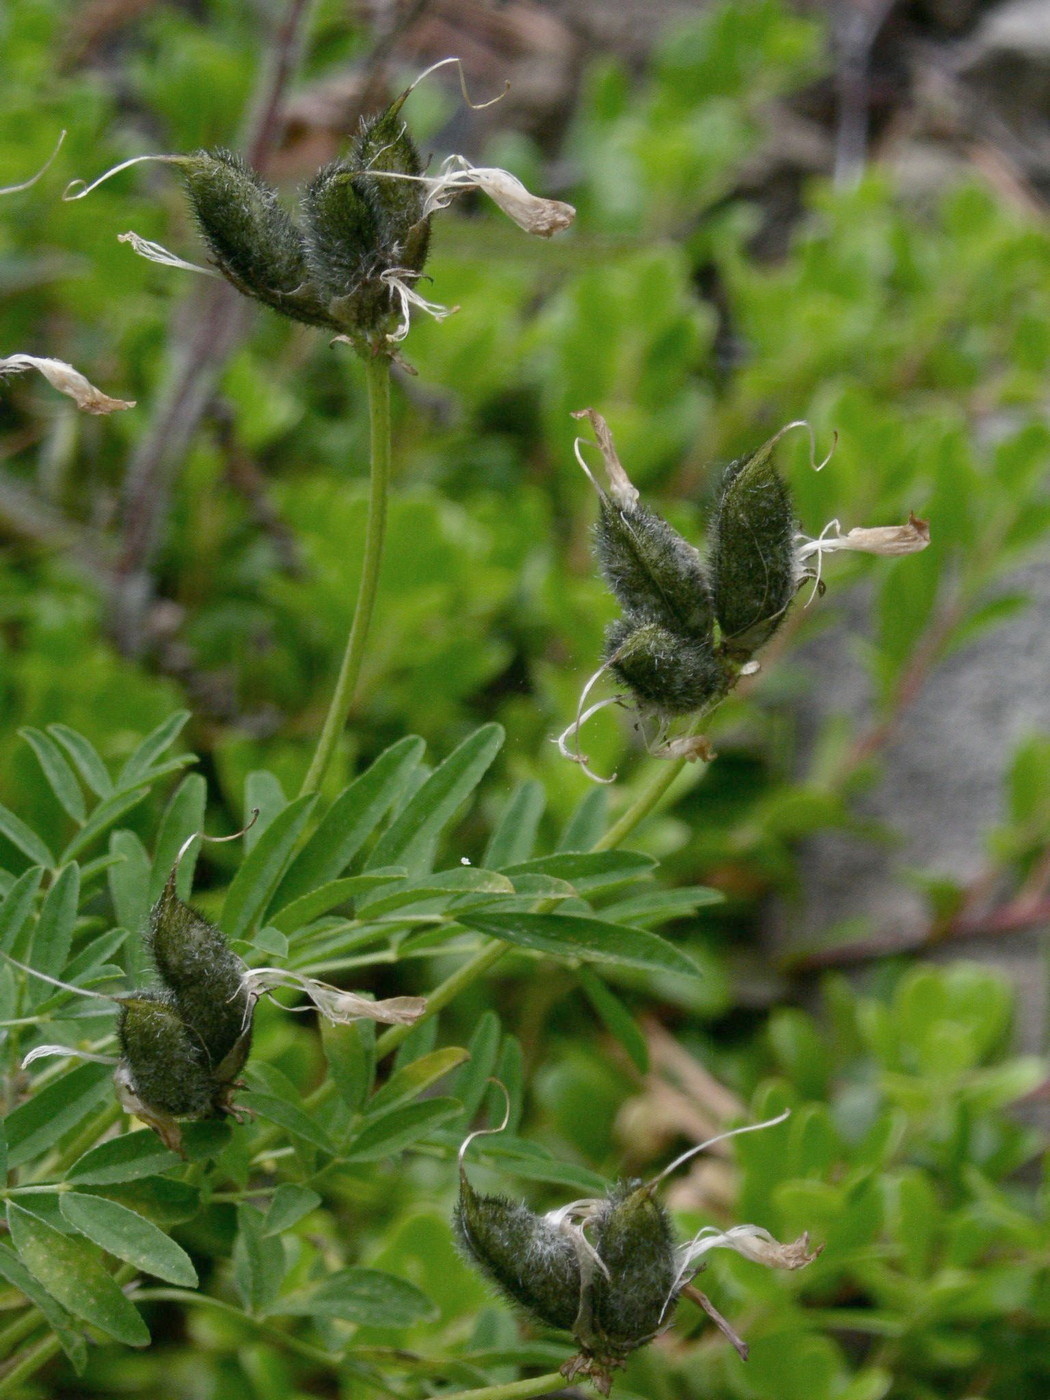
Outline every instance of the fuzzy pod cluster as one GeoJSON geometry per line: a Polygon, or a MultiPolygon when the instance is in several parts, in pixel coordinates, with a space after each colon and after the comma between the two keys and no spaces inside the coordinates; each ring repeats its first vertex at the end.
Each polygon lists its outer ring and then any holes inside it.
{"type": "Polygon", "coordinates": [[[594,537],[596,557],[603,577],[623,612],[606,631],[604,661],[641,707],[665,720],[702,711],[723,700],[745,664],[779,627],[797,586],[798,572],[794,545],[795,523],[790,491],[772,461],[776,438],[726,468],[708,530],[707,560],[659,515],[641,504],[612,452],[608,430],[601,424],[599,437],[610,471],[611,490],[601,492],[594,537]]]}
{"type": "Polygon", "coordinates": [[[342,333],[361,346],[381,348],[398,303],[384,274],[414,279],[422,272],[429,246],[430,218],[424,214],[425,188],[413,178],[421,176],[424,164],[400,114],[407,92],[382,113],[363,121],[345,156],[322,167],[303,194],[297,219],[280,202],[276,190],[239,156],[227,150],[200,151],[173,160],[183,178],[191,206],[215,265],[238,290],[291,319],[342,333]]]}
{"type": "Polygon", "coordinates": [[[565,1371],[568,1377],[587,1375],[604,1395],[609,1393],[613,1374],[633,1351],[654,1339],[673,1310],[678,1288],[678,1267],[671,1224],[665,1208],[654,1198],[652,1186],[636,1181],[621,1183],[604,1198],[589,1203],[584,1227],[534,1212],[507,1197],[478,1194],[461,1171],[460,1194],[453,1222],[461,1250],[509,1302],[545,1325],[571,1333],[580,1350],[565,1371]]]}
{"type": "Polygon", "coordinates": [[[206,1118],[230,1113],[234,1084],[250,1053],[254,999],[245,979],[243,964],[230,948],[223,932],[183,902],[175,892],[176,866],[150,914],[146,940],[161,986],[122,997],[117,1029],[121,1058],[115,1075],[119,1096],[127,1108],[155,1128],[169,1145],[179,1146],[178,1118],[206,1118]]]}

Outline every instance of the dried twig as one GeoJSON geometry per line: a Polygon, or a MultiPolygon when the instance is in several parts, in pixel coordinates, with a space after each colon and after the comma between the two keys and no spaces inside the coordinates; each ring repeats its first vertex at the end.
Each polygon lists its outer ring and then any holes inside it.
{"type": "MultiPolygon", "coordinates": [[[[169,374],[151,423],[131,457],[126,473],[118,583],[112,595],[110,626],[118,647],[127,654],[141,653],[146,642],[146,622],[153,589],[152,569],[175,478],[211,401],[222,369],[249,325],[247,305],[225,281],[197,288],[172,338],[169,374]]],[[[263,71],[243,144],[251,164],[264,171],[282,136],[282,110],[288,83],[297,66],[312,7],[309,0],[290,0],[284,19],[274,34],[270,54],[263,71]]],[[[424,11],[427,0],[412,0],[393,24],[379,36],[363,63],[369,74],[379,70],[399,37],[424,11]]]]}
{"type": "MultiPolygon", "coordinates": [[[[134,451],[127,466],[117,580],[112,594],[110,627],[119,648],[127,654],[139,654],[146,640],[146,621],[153,589],[151,568],[168,508],[172,484],[212,397],[220,371],[245,331],[248,317],[244,301],[223,281],[197,289],[173,337],[169,358],[171,367],[150,424],[134,451]]],[[[290,0],[283,20],[274,33],[270,51],[263,67],[244,143],[251,164],[263,167],[281,137],[281,107],[304,40],[311,7],[310,0],[290,0]]]]}
{"type": "Polygon", "coordinates": [[[291,577],[300,577],[303,573],[303,564],[296,537],[271,500],[263,472],[247,452],[237,435],[235,417],[230,405],[218,399],[211,404],[210,413],[219,447],[223,457],[226,480],[245,501],[255,524],[269,537],[282,570],[291,577]]]}
{"type": "Polygon", "coordinates": [[[727,1338],[744,1361],[748,1360],[749,1348],[747,1344],[704,1293],[690,1283],[681,1289],[681,1296],[687,1298],[702,1309],[714,1322],[718,1328],[727,1338]]]}
{"type": "Polygon", "coordinates": [[[868,141],[870,86],[870,65],[872,49],[881,27],[893,5],[893,0],[842,0],[835,15],[836,61],[836,85],[838,97],[838,118],[835,137],[834,180],[839,187],[848,187],[860,180],[865,164],[868,141]]]}
{"type": "Polygon", "coordinates": [[[113,578],[113,562],[104,539],[89,528],[70,520],[61,512],[5,473],[0,473],[0,534],[5,532],[50,549],[62,550],[90,584],[104,590],[111,585],[113,578]]]}

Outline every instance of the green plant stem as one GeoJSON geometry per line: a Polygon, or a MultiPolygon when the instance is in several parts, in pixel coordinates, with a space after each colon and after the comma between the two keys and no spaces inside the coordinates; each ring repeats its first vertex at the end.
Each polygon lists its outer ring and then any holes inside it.
{"type": "Polygon", "coordinates": [[[656,773],[653,779],[623,814],[595,844],[593,851],[615,850],[654,809],[682,771],[688,759],[680,758],[667,763],[665,767],[656,773]]]}
{"type": "Polygon", "coordinates": [[[500,1384],[464,1391],[443,1393],[442,1400],[525,1400],[564,1388],[565,1380],[561,1373],[556,1372],[527,1380],[500,1384]]]}
{"type": "Polygon", "coordinates": [[[340,1358],[308,1343],[303,1342],[260,1319],[252,1316],[221,1300],[202,1293],[179,1289],[158,1287],[138,1290],[132,1295],[133,1301],[172,1301],[204,1307],[252,1327],[261,1335],[314,1364],[328,1368],[338,1368],[340,1358]]]}
{"type": "MultiPolygon", "coordinates": [[[[613,849],[626,839],[655,808],[682,771],[688,759],[681,758],[670,762],[655,775],[653,779],[619,819],[593,847],[593,851],[613,849]]],[[[510,945],[494,939],[489,941],[474,955],[428,995],[426,1009],[414,1026],[440,1011],[466,988],[496,965],[511,949],[510,945]]],[[[413,1026],[395,1026],[378,1038],[376,1049],[377,1057],[382,1058],[398,1048],[412,1030],[413,1026]]],[[[545,901],[536,906],[535,912],[549,912],[555,902],[545,901]]]]}
{"type": "MultiPolygon", "coordinates": [[[[495,939],[487,941],[478,952],[427,995],[425,1012],[413,1025],[436,1014],[451,1002],[461,991],[483,975],[509,951],[509,945],[495,939]]],[[[398,1048],[413,1028],[408,1025],[393,1026],[378,1038],[376,1045],[377,1058],[382,1058],[398,1048]]]]}
{"type": "Polygon", "coordinates": [[[52,1175],[62,1175],[85,1152],[96,1144],[101,1137],[122,1117],[123,1109],[115,1100],[109,1104],[72,1140],[59,1157],[52,1175]]]}
{"type": "Polygon", "coordinates": [[[0,1331],[0,1357],[6,1359],[16,1347],[29,1335],[40,1327],[44,1320],[43,1315],[37,1307],[31,1305],[26,1311],[0,1331]]]}
{"type": "Polygon", "coordinates": [[[300,795],[319,790],[353,701],[361,669],[376,597],[385,535],[391,454],[390,431],[390,361],[383,355],[365,360],[370,419],[370,497],[359,589],[350,631],[335,689],[312,761],[301,788],[300,795]]]}
{"type": "Polygon", "coordinates": [[[44,1338],[7,1372],[0,1380],[0,1397],[12,1395],[25,1380],[50,1361],[60,1348],[59,1340],[53,1333],[44,1338]]]}

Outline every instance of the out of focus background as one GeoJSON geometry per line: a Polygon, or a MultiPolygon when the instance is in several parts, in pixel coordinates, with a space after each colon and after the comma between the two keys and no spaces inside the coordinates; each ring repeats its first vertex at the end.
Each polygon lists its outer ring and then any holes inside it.
{"type": "MultiPolygon", "coordinates": [[[[619,812],[653,768],[627,716],[607,710],[588,727],[583,748],[616,786],[597,790],[549,741],[570,722],[615,608],[592,565],[593,491],[573,459],[574,409],[602,412],[642,497],[699,544],[722,466],[794,419],[807,419],[830,463],[816,475],[801,435],[780,450],[804,532],[930,520],[932,546],[913,558],[830,557],[824,595],[795,608],[756,675],[713,719],[714,764],[683,776],[663,811],[632,843],[660,858],[667,886],[714,886],[725,898],[672,929],[705,969],[697,985],[645,984],[649,1077],[612,1068],[598,1028],[559,1008],[560,982],[501,992],[535,1070],[533,1128],[590,1163],[644,1161],[688,1131],[707,1073],[744,1099],[771,1076],[814,1108],[778,1198],[785,1219],[838,1239],[841,1272],[785,1302],[765,1279],[757,1365],[675,1341],[640,1358],[624,1393],[757,1400],[1044,1400],[1050,1292],[1036,1134],[1047,1096],[1046,932],[1050,917],[1050,6],[1042,0],[860,0],[838,3],[526,0],[186,0],[9,0],[1,15],[0,186],[22,182],[67,138],[39,184],[0,200],[0,349],[66,359],[134,410],[92,419],[28,374],[0,385],[0,802],[59,845],[66,820],[19,729],[68,724],[117,761],[174,708],[186,707],[216,830],[240,825],[246,776],[264,766],[296,790],[326,708],[352,603],[367,492],[367,413],[359,368],[323,334],[252,309],[220,282],[141,260],[117,236],[131,230],[199,263],[206,256],[171,167],[143,163],[79,201],[62,202],[62,189],[132,157],[223,145],[246,150],[291,199],[356,126],[438,59],[459,55],[472,102],[503,101],[472,111],[450,67],[420,85],[406,109],[422,149],[510,169],[536,191],[577,205],[575,226],[545,245],[469,194],[437,222],[426,295],[460,310],[444,323],[414,322],[395,387],[395,486],[374,636],[332,790],[402,735],[416,733],[441,757],[484,719],[504,724],[508,741],[454,849],[477,861],[505,793],[525,779],[543,783],[548,841],[578,813],[619,812]],[[911,1144],[891,1173],[887,1143],[911,1144]]],[[[259,1342],[218,1331],[170,1336],[173,1396],[362,1395],[258,1361],[259,1342]]],[[[115,1396],[151,1384],[155,1359],[121,1357],[75,1384],[115,1396]]],[[[732,1259],[720,1276],[747,1308],[750,1287],[732,1259]]],[[[0,827],[0,866],[23,860],[0,827]]],[[[387,1267],[411,1245],[389,1234],[387,1267]]]]}
{"type": "MultiPolygon", "coordinates": [[[[78,203],[60,202],[63,186],[136,155],[241,144],[291,196],[359,121],[433,61],[458,54],[475,103],[511,86],[504,101],[477,113],[462,102],[454,67],[433,75],[411,99],[422,147],[504,167],[581,211],[572,232],[543,246],[467,196],[437,225],[430,294],[461,309],[449,322],[414,326],[396,398],[396,488],[376,638],[342,760],[347,772],[407,731],[447,749],[482,717],[509,727],[502,780],[540,776],[563,819],[588,787],[547,741],[569,722],[615,606],[593,574],[588,535],[596,503],[572,456],[573,410],[592,405],[608,418],[625,464],[647,499],[698,542],[720,467],[791,419],[806,417],[835,457],[819,477],[784,446],[803,530],[897,523],[912,510],[931,519],[935,544],[923,557],[888,563],[838,555],[827,568],[828,595],[799,610],[747,697],[726,707],[714,725],[719,758],[654,837],[675,878],[714,881],[732,897],[712,934],[729,959],[710,1010],[766,1001],[795,969],[937,944],[1023,966],[1025,1033],[1034,1049],[1044,1029],[1038,931],[1047,911],[1045,774],[1050,770],[1050,652],[1044,638],[1047,427],[1050,8],[1040,3],[683,4],[479,3],[266,5],[12,4],[5,13],[6,97],[0,120],[0,178],[14,184],[43,162],[64,127],[67,142],[41,184],[5,199],[0,216],[3,348],[66,358],[137,409],[105,420],[87,418],[32,376],[9,380],[0,401],[4,801],[32,821],[49,817],[19,726],[68,722],[116,755],[175,705],[188,705],[216,798],[236,805],[246,772],[263,762],[297,782],[332,685],[363,523],[366,424],[361,383],[319,334],[250,310],[221,285],[140,260],[116,237],[130,228],[197,262],[203,253],[170,167],[143,164],[78,203]]],[[[586,735],[594,766],[629,781],[644,760],[628,725],[600,715],[586,735]]]]}

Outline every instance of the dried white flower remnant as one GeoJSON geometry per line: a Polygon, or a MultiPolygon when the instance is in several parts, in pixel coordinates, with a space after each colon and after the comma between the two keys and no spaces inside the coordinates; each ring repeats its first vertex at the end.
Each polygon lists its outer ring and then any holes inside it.
{"type": "Polygon", "coordinates": [[[792,1271],[805,1267],[817,1258],[823,1247],[810,1250],[808,1231],[794,1241],[781,1243],[765,1228],[752,1224],[742,1224],[721,1232],[713,1227],[707,1227],[680,1249],[683,1275],[700,1258],[711,1250],[718,1248],[728,1248],[749,1260],[767,1267],[792,1271]]]}
{"type": "Polygon", "coordinates": [[[463,157],[453,156],[446,162],[447,176],[450,185],[458,183],[459,187],[475,186],[489,196],[497,206],[523,230],[537,236],[548,238],[568,227],[574,220],[576,212],[574,206],[562,201],[537,196],[531,193],[518,178],[502,168],[473,167],[463,157]]]}
{"type": "Polygon", "coordinates": [[[846,550],[889,556],[902,556],[922,551],[930,544],[930,524],[911,513],[907,522],[900,526],[856,527],[844,535],[837,520],[831,521],[819,538],[801,542],[797,558],[802,562],[814,555],[846,550]],[[836,533],[829,535],[831,529],[836,533]]]}
{"type": "Polygon", "coordinates": [[[576,213],[574,206],[562,201],[533,195],[518,178],[502,168],[473,166],[464,156],[452,154],[443,163],[435,176],[420,176],[374,170],[370,175],[399,180],[408,180],[423,184],[426,190],[423,218],[448,207],[457,194],[468,189],[480,189],[513,221],[526,232],[541,237],[548,238],[568,227],[574,220],[576,213]]]}
{"type": "Polygon", "coordinates": [[[424,998],[404,996],[376,1001],[356,993],[343,990],[289,969],[263,967],[246,970],[243,980],[253,1004],[260,996],[278,987],[285,987],[302,991],[326,1019],[334,1024],[344,1024],[363,1019],[394,1025],[411,1025],[423,1015],[427,1005],[424,998]]]}
{"type": "MultiPolygon", "coordinates": [[[[591,407],[571,413],[574,419],[586,419],[592,426],[605,467],[609,485],[609,496],[617,506],[630,510],[639,504],[639,492],[628,476],[617,454],[611,432],[605,419],[591,407]]],[[[579,464],[600,495],[604,494],[582,457],[580,449],[584,439],[576,438],[574,445],[574,453],[579,464]]]]}
{"type": "Polygon", "coordinates": [[[56,359],[22,354],[15,354],[0,359],[0,375],[23,372],[32,369],[39,371],[55,389],[73,399],[79,408],[91,414],[106,414],[135,407],[135,401],[126,401],[108,396],[90,383],[87,378],[68,363],[56,359]]]}
{"type": "Polygon", "coordinates": [[[136,253],[147,260],[163,265],[216,277],[221,276],[215,269],[209,268],[184,260],[157,243],[143,238],[132,230],[118,236],[118,242],[129,244],[136,253]]]}

